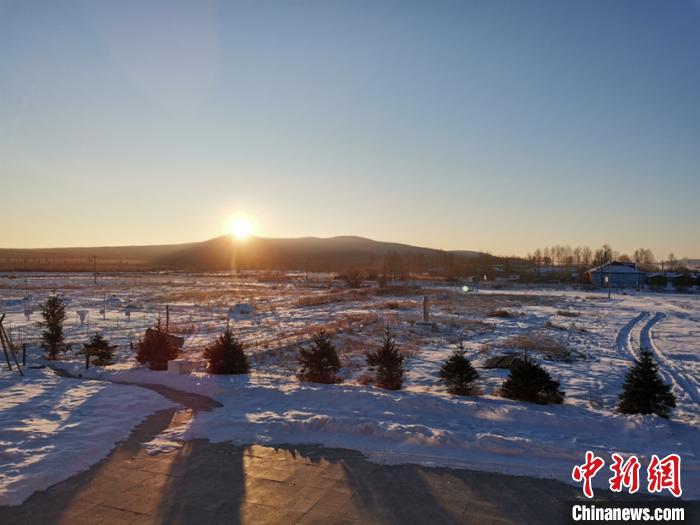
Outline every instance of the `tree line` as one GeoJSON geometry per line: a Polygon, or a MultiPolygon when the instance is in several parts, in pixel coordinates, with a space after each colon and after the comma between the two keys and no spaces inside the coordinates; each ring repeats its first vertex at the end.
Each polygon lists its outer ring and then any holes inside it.
{"type": "Polygon", "coordinates": [[[639,268],[645,271],[651,271],[657,269],[662,263],[665,270],[671,271],[683,269],[674,253],[670,253],[665,260],[658,261],[650,248],[638,248],[631,255],[614,250],[608,243],[593,251],[589,246],[582,246],[556,245],[549,247],[539,248],[527,254],[526,260],[532,264],[539,267],[568,266],[589,267],[601,265],[614,260],[622,262],[635,262],[639,268]]]}

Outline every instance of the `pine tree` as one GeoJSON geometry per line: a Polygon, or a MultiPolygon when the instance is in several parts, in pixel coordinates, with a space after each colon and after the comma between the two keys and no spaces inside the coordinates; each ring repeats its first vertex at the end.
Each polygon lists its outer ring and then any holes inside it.
{"type": "Polygon", "coordinates": [[[560,384],[552,379],[548,372],[539,365],[526,358],[522,360],[515,360],[511,366],[509,375],[502,387],[503,394],[506,398],[541,404],[558,404],[563,402],[564,394],[559,388],[560,384]]]}
{"type": "Polygon", "coordinates": [[[331,384],[339,382],[336,374],[340,369],[340,362],[334,344],[323,329],[313,336],[311,347],[308,349],[300,348],[299,353],[299,361],[302,366],[299,377],[302,381],[306,381],[331,384]]]}
{"type": "Polygon", "coordinates": [[[150,370],[166,370],[168,360],[177,358],[178,350],[172,343],[168,335],[162,327],[160,318],[155,327],[146,331],[144,338],[138,342],[137,349],[137,361],[141,363],[149,363],[150,370]]]}
{"type": "Polygon", "coordinates": [[[118,345],[110,345],[108,341],[99,333],[95,333],[88,343],[83,343],[83,353],[93,358],[92,363],[98,366],[103,366],[111,364],[114,352],[118,345]]]}
{"type": "Polygon", "coordinates": [[[51,295],[47,299],[40,307],[41,314],[44,320],[37,324],[41,327],[46,329],[41,333],[42,342],[42,346],[48,354],[48,358],[52,360],[57,360],[59,351],[65,351],[63,324],[66,318],[65,305],[64,300],[57,295],[51,295]]]}
{"type": "Polygon", "coordinates": [[[249,373],[250,367],[243,345],[233,334],[228,327],[225,332],[217,338],[216,342],[204,349],[204,355],[208,361],[208,368],[210,373],[217,374],[245,374],[249,373]]]}
{"type": "Polygon", "coordinates": [[[676,407],[676,399],[671,390],[671,386],[663,382],[658,372],[658,364],[652,359],[653,353],[647,349],[641,349],[640,357],[628,371],[626,375],[620,400],[619,407],[620,412],[628,414],[649,414],[654,413],[662,417],[667,418],[672,409],[676,407]]]}
{"type": "Polygon", "coordinates": [[[381,348],[375,352],[370,352],[366,353],[368,366],[376,368],[375,381],[377,386],[392,390],[398,390],[402,388],[403,383],[404,371],[403,367],[404,357],[398,350],[394,336],[387,330],[385,334],[381,348]]]}
{"type": "Polygon", "coordinates": [[[450,355],[441,368],[439,374],[440,379],[447,387],[450,393],[458,395],[469,395],[473,393],[474,386],[474,382],[479,376],[477,372],[465,355],[466,351],[462,342],[460,341],[457,348],[450,355]]]}

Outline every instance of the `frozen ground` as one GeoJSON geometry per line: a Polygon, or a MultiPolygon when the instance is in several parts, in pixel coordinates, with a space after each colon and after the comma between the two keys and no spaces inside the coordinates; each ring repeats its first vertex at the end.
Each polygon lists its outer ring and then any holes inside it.
{"type": "MultiPolygon", "coordinates": [[[[82,371],[80,357],[68,353],[65,366],[88,377],[130,382],[160,383],[213,397],[225,405],[221,409],[197,415],[186,427],[172,429],[149,446],[166,450],[186,439],[198,437],[241,443],[313,443],[358,449],[380,462],[414,462],[556,478],[569,483],[572,465],[582,462],[586,449],[607,457],[613,451],[646,457],[677,452],[683,457],[683,497],[700,498],[700,342],[700,294],[614,293],[610,301],[606,294],[576,290],[514,289],[463,293],[459,287],[421,283],[423,287],[399,287],[381,292],[368,288],[353,291],[335,287],[328,276],[314,275],[309,283],[301,276],[260,275],[254,276],[163,274],[101,276],[96,287],[87,275],[54,274],[12,277],[0,275],[0,291],[15,340],[27,343],[30,363],[38,360],[36,314],[25,317],[23,297],[30,295],[33,306],[54,289],[70,299],[68,336],[77,348],[96,328],[121,345],[116,365],[82,371]],[[679,401],[671,420],[650,416],[624,416],[614,410],[624,375],[641,345],[653,350],[679,401]],[[547,368],[567,393],[562,406],[539,406],[509,401],[497,395],[507,371],[480,368],[489,357],[526,350],[547,368]],[[137,368],[129,345],[159,316],[165,319],[165,304],[170,304],[170,329],[186,337],[185,354],[199,363],[199,371],[188,377],[137,368]],[[248,346],[254,371],[250,377],[212,377],[202,371],[201,348],[226,326],[227,307],[240,301],[254,304],[257,313],[250,319],[231,322],[248,346]],[[296,348],[321,326],[335,332],[343,366],[344,384],[325,386],[299,383],[294,376],[296,348]],[[364,363],[364,351],[377,345],[385,327],[393,329],[408,360],[406,390],[390,393],[367,384],[369,375],[364,363]],[[481,376],[479,397],[451,397],[437,381],[438,367],[461,338],[481,376]],[[430,296],[433,327],[418,324],[422,295],[430,296]],[[512,317],[490,317],[491,311],[508,310],[512,317]],[[82,327],[75,312],[89,311],[82,327]]],[[[606,486],[607,474],[596,477],[597,486],[606,486]]]]}

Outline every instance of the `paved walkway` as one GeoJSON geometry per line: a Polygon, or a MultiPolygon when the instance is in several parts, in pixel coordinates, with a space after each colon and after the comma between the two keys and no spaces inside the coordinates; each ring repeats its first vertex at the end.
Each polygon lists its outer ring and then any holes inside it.
{"type": "Polygon", "coordinates": [[[454,523],[477,524],[508,523],[567,523],[571,501],[580,498],[580,490],[559,482],[470,471],[420,467],[415,465],[383,466],[368,462],[360,453],[317,446],[237,446],[196,440],[171,453],[149,456],[141,445],[172,424],[192,416],[193,412],[212,409],[217,403],[205,397],[179,392],[163,386],[147,386],[188,407],[189,411],[164,410],[152,415],[105,459],[88,470],[31,497],[21,506],[0,508],[0,521],[3,525],[20,524],[134,524],[315,523],[321,524],[384,523],[454,523]]]}

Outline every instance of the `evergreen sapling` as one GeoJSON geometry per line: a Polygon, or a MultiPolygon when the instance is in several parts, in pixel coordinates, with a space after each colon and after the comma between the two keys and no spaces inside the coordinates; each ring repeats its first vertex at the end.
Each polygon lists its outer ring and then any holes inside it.
{"type": "Polygon", "coordinates": [[[451,394],[460,395],[469,395],[474,393],[474,382],[478,379],[479,375],[466,356],[466,351],[461,340],[456,348],[450,355],[441,368],[439,374],[440,379],[444,383],[451,394]]]}
{"type": "Polygon", "coordinates": [[[627,414],[649,414],[653,413],[668,419],[670,411],[676,406],[676,399],[671,390],[671,386],[663,382],[658,372],[658,364],[653,360],[651,351],[643,348],[640,353],[640,357],[628,371],[626,375],[620,399],[619,408],[620,412],[627,414]]]}
{"type": "Polygon", "coordinates": [[[515,360],[511,366],[509,375],[503,384],[502,391],[504,396],[511,399],[540,404],[561,404],[565,394],[559,389],[560,383],[552,379],[548,372],[538,364],[526,358],[521,360],[515,360]]]}
{"type": "Polygon", "coordinates": [[[58,359],[58,352],[67,350],[64,341],[63,324],[66,318],[65,304],[62,298],[57,295],[50,295],[45,302],[40,305],[41,316],[43,317],[43,321],[37,324],[44,329],[41,334],[42,346],[47,353],[49,359],[54,360],[58,359]]]}
{"type": "Polygon", "coordinates": [[[110,345],[108,341],[99,333],[95,333],[89,341],[89,342],[83,344],[83,352],[88,358],[92,357],[92,364],[99,366],[104,366],[112,363],[114,351],[117,347],[117,345],[110,345]]]}
{"type": "Polygon", "coordinates": [[[300,348],[298,360],[302,367],[298,377],[303,381],[331,384],[339,382],[337,373],[340,369],[340,362],[334,345],[332,341],[325,331],[323,329],[313,336],[311,348],[300,348]]]}
{"type": "Polygon", "coordinates": [[[250,369],[249,363],[242,343],[233,334],[229,328],[211,345],[204,349],[204,354],[208,362],[208,368],[210,373],[217,374],[247,374],[250,369]]]}
{"type": "Polygon", "coordinates": [[[376,368],[375,380],[376,386],[392,390],[397,390],[401,389],[403,385],[404,371],[403,365],[404,361],[404,356],[400,353],[396,344],[395,338],[387,329],[381,346],[376,352],[368,352],[366,355],[368,366],[376,368]]]}

